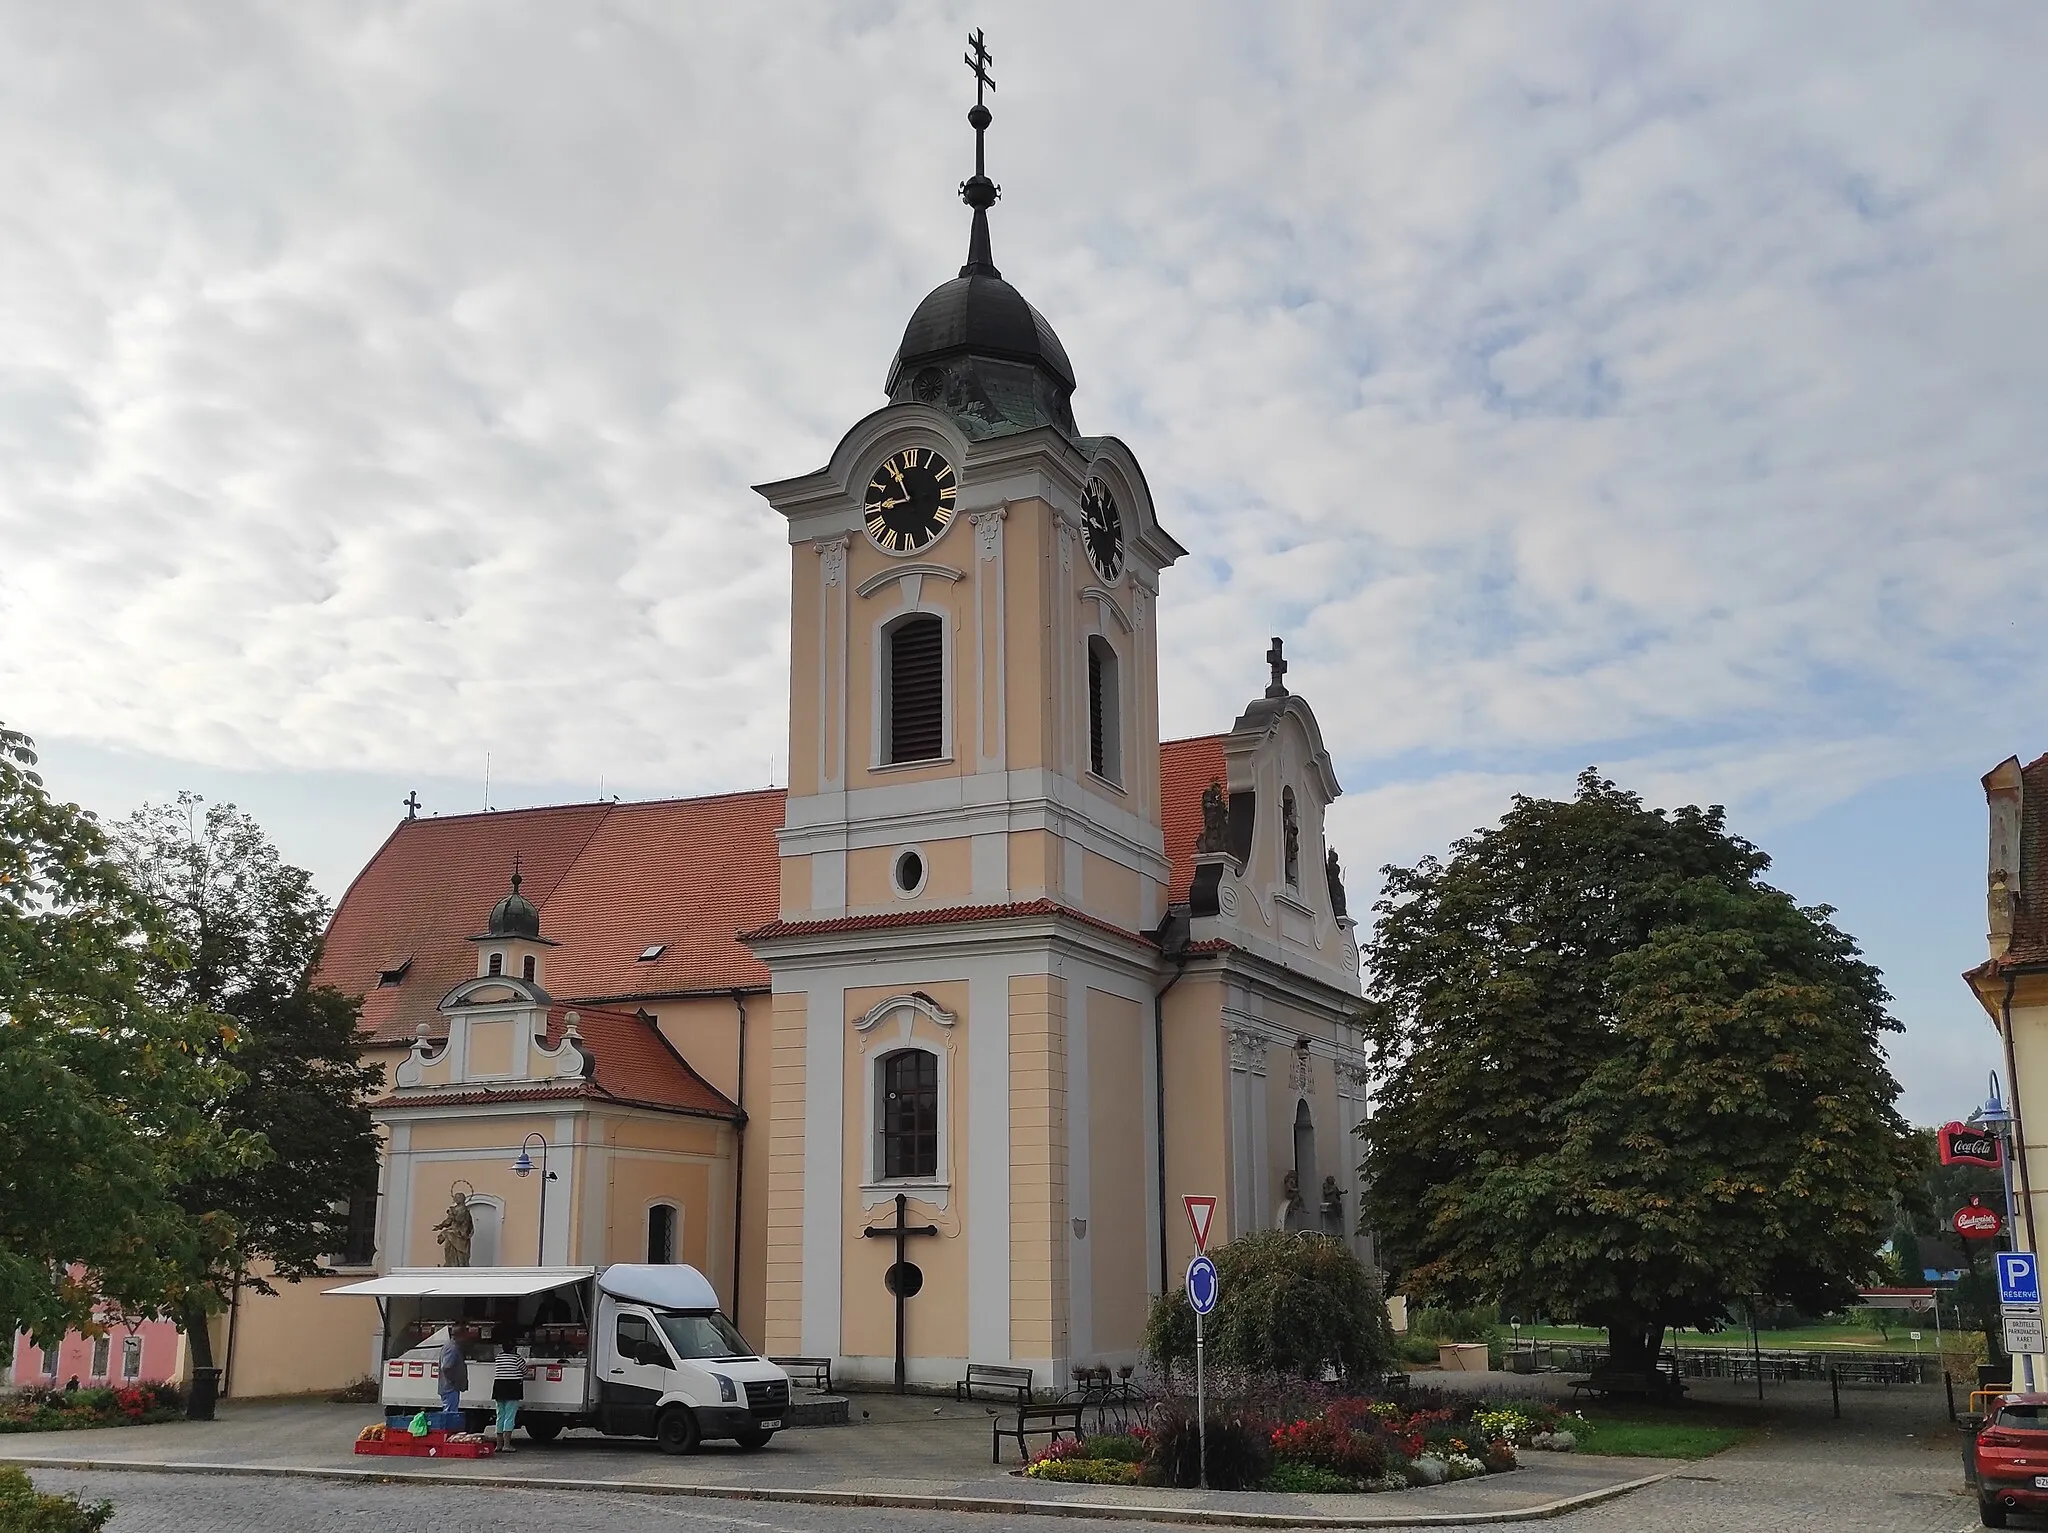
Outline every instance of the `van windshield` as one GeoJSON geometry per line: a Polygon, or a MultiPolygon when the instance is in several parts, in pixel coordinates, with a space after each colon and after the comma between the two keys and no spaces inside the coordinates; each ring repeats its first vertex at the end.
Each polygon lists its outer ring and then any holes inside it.
{"type": "Polygon", "coordinates": [[[723,1316],[717,1313],[657,1311],[658,1322],[679,1360],[709,1360],[753,1357],[753,1350],[723,1316]]]}

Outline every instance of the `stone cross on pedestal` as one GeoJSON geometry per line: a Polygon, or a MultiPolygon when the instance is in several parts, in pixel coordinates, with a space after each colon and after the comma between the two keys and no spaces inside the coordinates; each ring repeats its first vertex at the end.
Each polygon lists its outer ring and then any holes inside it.
{"type": "Polygon", "coordinates": [[[1274,635],[1270,642],[1270,647],[1265,657],[1271,669],[1271,680],[1264,694],[1269,698],[1277,698],[1289,695],[1283,679],[1289,667],[1284,657],[1283,639],[1274,635]]]}

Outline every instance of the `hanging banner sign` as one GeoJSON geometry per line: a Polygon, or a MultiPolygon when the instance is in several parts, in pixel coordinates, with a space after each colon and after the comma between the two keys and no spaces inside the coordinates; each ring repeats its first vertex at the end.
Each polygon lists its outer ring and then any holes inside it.
{"type": "Polygon", "coordinates": [[[1956,1211],[1951,1220],[1952,1227],[1956,1233],[1966,1239],[1987,1239],[1997,1237],[2003,1230],[2003,1216],[1995,1209],[1984,1206],[1974,1197],[1970,1205],[1956,1211]]]}
{"type": "Polygon", "coordinates": [[[1970,1165],[1996,1167],[2002,1164],[2001,1143],[1998,1135],[1990,1129],[1951,1121],[1938,1130],[1939,1159],[1943,1165],[1970,1165]]]}

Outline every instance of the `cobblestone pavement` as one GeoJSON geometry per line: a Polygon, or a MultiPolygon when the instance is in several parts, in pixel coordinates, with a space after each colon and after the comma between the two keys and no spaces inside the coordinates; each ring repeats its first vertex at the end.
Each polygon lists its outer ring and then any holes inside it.
{"type": "MultiPolygon", "coordinates": [[[[46,1488],[111,1497],[118,1508],[110,1533],[253,1533],[271,1530],[310,1533],[581,1533],[586,1530],[727,1528],[748,1533],[865,1533],[977,1533],[995,1522],[1032,1530],[1063,1526],[1131,1533],[1134,1524],[1072,1517],[1048,1525],[1041,1517],[673,1498],[604,1492],[449,1485],[363,1484],[200,1475],[37,1469],[34,1478],[46,1488]]],[[[1938,1393],[1921,1390],[1846,1396],[1843,1421],[1832,1420],[1826,1391],[1775,1387],[1758,1436],[1738,1449],[1683,1467],[1677,1476],[1622,1498],[1544,1524],[1563,1533],[1679,1533],[1725,1529],[1740,1533],[1810,1533],[1838,1529],[1869,1533],[1959,1533],[1977,1525],[1975,1506],[1962,1486],[1960,1437],[1944,1418],[1938,1393]]],[[[1418,1492],[1415,1497],[1372,1497],[1353,1504],[1361,1516],[1443,1513],[1452,1507],[1418,1492]]]]}

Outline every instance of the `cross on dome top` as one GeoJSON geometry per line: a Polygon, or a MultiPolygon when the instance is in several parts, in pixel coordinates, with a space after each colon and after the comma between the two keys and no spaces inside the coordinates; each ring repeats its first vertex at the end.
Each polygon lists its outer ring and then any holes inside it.
{"type": "Polygon", "coordinates": [[[993,59],[986,49],[983,31],[978,28],[967,38],[971,51],[962,57],[976,79],[976,102],[966,116],[975,133],[975,175],[960,185],[960,197],[973,211],[968,259],[959,276],[983,275],[1001,277],[993,262],[986,210],[1001,196],[1000,187],[985,174],[985,131],[993,118],[984,101],[984,91],[993,92],[996,84],[987,70],[993,59]]]}
{"type": "Polygon", "coordinates": [[[1281,698],[1289,695],[1283,678],[1289,667],[1284,657],[1283,640],[1278,636],[1272,636],[1270,647],[1265,657],[1271,669],[1271,680],[1263,695],[1269,698],[1281,698]]]}

